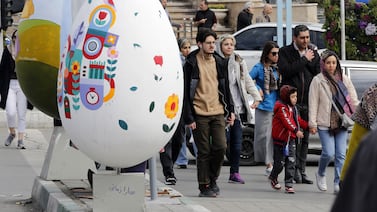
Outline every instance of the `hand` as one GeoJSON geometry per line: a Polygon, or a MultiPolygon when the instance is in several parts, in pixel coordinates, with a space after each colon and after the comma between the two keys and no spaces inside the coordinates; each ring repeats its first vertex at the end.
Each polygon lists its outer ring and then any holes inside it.
{"type": "Polygon", "coordinates": [[[298,138],[303,138],[304,136],[303,132],[299,130],[299,131],[296,132],[297,139],[298,138]]]}
{"type": "Polygon", "coordinates": [[[308,49],[305,54],[304,56],[306,57],[308,61],[313,61],[311,60],[315,57],[314,52],[312,49],[308,49]]]}
{"type": "Polygon", "coordinates": [[[201,19],[199,22],[203,24],[206,22],[207,18],[203,18],[205,19],[201,19]]]}
{"type": "Polygon", "coordinates": [[[309,128],[309,132],[312,134],[318,133],[317,132],[317,128],[313,128],[315,127],[311,128],[313,127],[309,128]]]}
{"type": "Polygon", "coordinates": [[[254,102],[250,107],[253,109],[257,108],[260,102],[261,101],[254,101],[254,102]]]}
{"type": "Polygon", "coordinates": [[[262,99],[263,101],[264,97],[264,94],[262,89],[260,89],[259,92],[262,99]]]}
{"type": "Polygon", "coordinates": [[[214,24],[213,25],[211,29],[214,31],[216,30],[216,26],[218,25],[214,24]]]}
{"type": "Polygon", "coordinates": [[[226,123],[230,125],[231,126],[233,126],[234,125],[235,115],[234,113],[230,113],[232,114],[227,118],[226,123]]]}
{"type": "Polygon", "coordinates": [[[196,128],[196,122],[194,122],[186,126],[189,128],[193,130],[197,129],[196,128]]]}

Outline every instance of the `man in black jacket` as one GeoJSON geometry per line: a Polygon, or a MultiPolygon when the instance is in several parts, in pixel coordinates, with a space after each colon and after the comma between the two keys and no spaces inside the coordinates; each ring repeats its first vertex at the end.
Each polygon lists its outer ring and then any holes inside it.
{"type": "Polygon", "coordinates": [[[199,197],[216,197],[220,191],[216,181],[219,176],[226,149],[225,124],[233,125],[235,117],[233,104],[229,88],[228,71],[228,60],[221,57],[215,51],[215,47],[216,33],[207,28],[201,28],[197,34],[196,41],[199,48],[188,55],[184,67],[185,92],[184,97],[184,119],[185,123],[192,131],[195,143],[198,149],[197,156],[197,174],[200,193],[199,197]]]}
{"type": "MultiPolygon", "coordinates": [[[[304,25],[298,25],[294,28],[293,35],[293,40],[292,44],[281,48],[279,54],[278,66],[282,77],[282,85],[287,84],[297,88],[297,107],[299,110],[300,115],[304,120],[308,121],[308,97],[309,87],[313,77],[320,72],[320,58],[316,46],[310,43],[310,37],[309,28],[304,25]]],[[[297,141],[296,146],[296,173],[294,178],[297,184],[298,183],[312,184],[314,182],[307,178],[305,171],[307,154],[308,150],[308,140],[309,132],[305,130],[303,139],[297,141]]]]}

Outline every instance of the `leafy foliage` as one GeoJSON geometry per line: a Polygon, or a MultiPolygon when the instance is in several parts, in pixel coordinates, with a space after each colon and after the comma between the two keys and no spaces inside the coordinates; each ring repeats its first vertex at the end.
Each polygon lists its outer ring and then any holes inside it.
{"type": "MultiPolygon", "coordinates": [[[[352,0],[345,0],[345,23],[346,45],[346,58],[351,60],[374,61],[377,59],[376,51],[377,31],[376,24],[377,26],[377,0],[369,0],[368,4],[363,3],[352,0]]],[[[327,30],[325,37],[327,48],[332,50],[340,55],[341,45],[340,0],[324,0],[323,5],[325,12],[326,20],[323,27],[327,30]]]]}

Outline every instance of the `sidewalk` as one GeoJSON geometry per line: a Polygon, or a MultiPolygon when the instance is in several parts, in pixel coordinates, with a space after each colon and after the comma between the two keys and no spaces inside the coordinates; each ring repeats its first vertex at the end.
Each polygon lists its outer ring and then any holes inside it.
{"type": "MultiPolygon", "coordinates": [[[[10,147],[4,147],[3,142],[8,135],[8,131],[5,118],[5,111],[0,110],[0,161],[3,161],[0,166],[7,174],[2,170],[0,188],[0,208],[2,204],[2,197],[7,201],[13,201],[17,204],[28,202],[29,197],[32,197],[33,204],[38,210],[50,212],[91,211],[93,202],[92,195],[92,190],[87,180],[69,180],[51,181],[40,178],[41,171],[53,129],[53,119],[36,110],[28,111],[27,120],[28,128],[27,126],[25,141],[26,150],[18,150],[15,146],[17,142],[13,141],[10,147]],[[19,176],[19,181],[27,183],[19,188],[15,180],[15,176],[19,176]],[[15,161],[14,156],[21,159],[15,164],[8,161],[15,161]],[[27,171],[26,167],[30,168],[34,171],[27,171]],[[20,171],[20,166],[24,167],[20,171]]],[[[145,178],[145,211],[161,212],[172,211],[178,211],[187,212],[192,211],[205,212],[210,211],[199,205],[198,205],[186,198],[179,192],[157,181],[157,189],[158,195],[156,199],[151,201],[148,169],[145,178]]],[[[9,211],[20,211],[17,209],[9,209],[9,211]]],[[[157,172],[161,171],[157,168],[157,172]]]]}
{"type": "MultiPolygon", "coordinates": [[[[228,183],[229,166],[223,166],[218,182],[222,193],[216,198],[199,198],[198,194],[195,165],[191,164],[185,169],[175,169],[175,174],[178,180],[177,185],[173,186],[167,186],[160,182],[163,180],[161,166],[157,160],[157,187],[159,195],[156,200],[151,200],[149,188],[149,169],[145,177],[145,212],[228,212],[256,212],[260,211],[269,212],[280,211],[299,212],[304,211],[308,212],[329,211],[335,196],[332,191],[333,183],[333,167],[328,167],[327,174],[327,183],[329,188],[328,192],[320,192],[315,185],[295,184],[296,194],[292,195],[285,194],[284,191],[273,191],[264,173],[265,166],[248,166],[240,167],[240,172],[247,184],[242,185],[228,183]]],[[[93,211],[92,191],[87,180],[69,180],[47,181],[40,178],[42,167],[49,144],[53,128],[52,119],[45,118],[43,114],[37,112],[28,115],[35,118],[28,123],[25,141],[26,150],[17,150],[14,141],[10,147],[4,147],[3,143],[8,134],[7,128],[1,125],[6,114],[0,114],[0,204],[1,212],[28,212],[32,211],[61,212],[86,212],[93,211]],[[31,208],[31,204],[21,205],[28,202],[33,195],[33,205],[39,205],[39,209],[35,207],[31,208]],[[39,126],[34,128],[29,126],[39,126]]],[[[317,166],[309,166],[306,171],[309,177],[314,181],[314,174],[317,169],[317,166]]],[[[278,176],[283,183],[284,173],[278,176]]]]}

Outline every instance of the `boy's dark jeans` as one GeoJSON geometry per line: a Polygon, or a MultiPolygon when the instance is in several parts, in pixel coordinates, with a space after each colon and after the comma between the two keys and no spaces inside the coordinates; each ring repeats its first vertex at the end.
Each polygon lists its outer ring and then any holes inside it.
{"type": "Polygon", "coordinates": [[[274,157],[273,155],[274,162],[273,169],[271,173],[269,178],[272,179],[277,179],[279,174],[281,173],[284,167],[285,167],[285,179],[284,179],[286,188],[287,187],[293,187],[293,182],[295,171],[295,167],[296,149],[295,140],[290,140],[288,144],[288,156],[285,156],[284,153],[285,146],[283,145],[275,144],[274,142],[274,157]]]}

